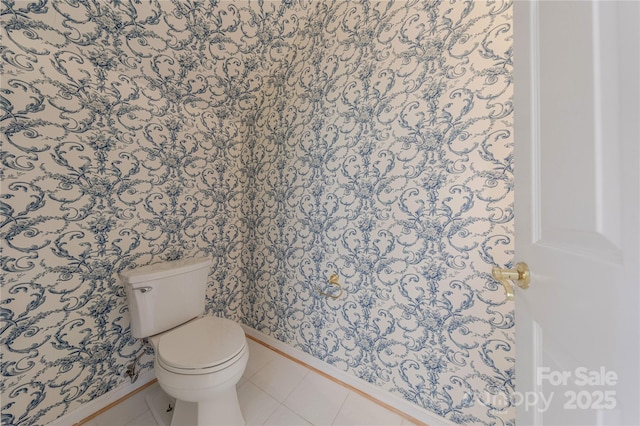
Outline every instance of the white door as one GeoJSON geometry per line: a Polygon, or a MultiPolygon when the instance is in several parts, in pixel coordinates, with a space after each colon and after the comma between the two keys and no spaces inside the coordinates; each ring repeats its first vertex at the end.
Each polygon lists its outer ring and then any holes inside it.
{"type": "Polygon", "coordinates": [[[639,265],[640,131],[639,85],[640,77],[640,1],[520,1],[516,0],[514,14],[516,233],[515,261],[525,261],[531,270],[531,284],[528,290],[516,289],[516,424],[609,425],[640,425],[640,319],[639,265]]]}

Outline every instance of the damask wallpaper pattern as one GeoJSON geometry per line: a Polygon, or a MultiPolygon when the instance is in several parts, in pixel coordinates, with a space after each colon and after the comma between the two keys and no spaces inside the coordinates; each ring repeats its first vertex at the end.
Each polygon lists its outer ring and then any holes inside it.
{"type": "Polygon", "coordinates": [[[1,84],[2,108],[2,293],[1,320],[2,425],[43,425],[123,383],[126,366],[139,356],[144,369],[152,368],[151,358],[130,334],[124,291],[117,274],[126,268],[187,256],[206,255],[214,259],[208,294],[207,312],[237,320],[448,419],[464,424],[513,424],[513,408],[495,405],[495,396],[510,395],[514,389],[513,309],[490,274],[491,265],[509,263],[513,250],[511,55],[511,4],[500,1],[308,1],[2,0],[1,84]],[[327,278],[337,272],[344,293],[336,300],[321,293],[338,294],[327,278]]]}

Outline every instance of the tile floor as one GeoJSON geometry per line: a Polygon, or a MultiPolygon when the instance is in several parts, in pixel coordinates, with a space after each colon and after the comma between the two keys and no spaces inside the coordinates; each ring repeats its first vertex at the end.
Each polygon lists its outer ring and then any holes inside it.
{"type": "MultiPolygon", "coordinates": [[[[413,423],[359,395],[248,338],[250,353],[250,358],[244,374],[237,387],[239,400],[247,425],[299,426],[308,425],[360,425],[409,426],[413,423]]],[[[144,399],[151,394],[164,394],[156,383],[86,423],[85,426],[159,426],[144,399]]]]}

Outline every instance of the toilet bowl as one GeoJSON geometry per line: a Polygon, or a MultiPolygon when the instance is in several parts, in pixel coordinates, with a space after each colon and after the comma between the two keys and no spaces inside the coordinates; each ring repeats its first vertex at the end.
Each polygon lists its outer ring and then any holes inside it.
{"type": "Polygon", "coordinates": [[[207,274],[210,262],[206,259],[168,262],[159,266],[153,265],[136,269],[122,273],[132,318],[132,334],[136,337],[148,337],[155,350],[154,369],[160,387],[169,395],[176,399],[171,425],[188,426],[217,425],[244,425],[235,386],[244,372],[249,356],[247,341],[242,327],[231,320],[209,316],[193,316],[203,313],[207,274]],[[196,296],[192,293],[185,295],[185,291],[198,292],[196,296]]]}
{"type": "Polygon", "coordinates": [[[154,368],[158,382],[166,393],[177,399],[171,425],[243,425],[244,421],[237,398],[235,386],[244,372],[249,356],[248,346],[242,328],[237,324],[227,319],[211,317],[202,317],[162,334],[150,338],[156,352],[154,368]]]}

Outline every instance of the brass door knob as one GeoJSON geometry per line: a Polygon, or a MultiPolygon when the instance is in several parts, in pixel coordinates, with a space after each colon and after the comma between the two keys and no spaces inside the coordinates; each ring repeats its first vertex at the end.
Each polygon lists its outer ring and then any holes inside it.
{"type": "Polygon", "coordinates": [[[496,267],[492,268],[492,276],[501,283],[504,287],[507,299],[508,300],[515,300],[515,295],[513,285],[508,281],[512,281],[516,283],[519,288],[526,289],[529,287],[530,279],[530,272],[527,264],[523,262],[516,263],[516,269],[504,269],[496,267]]]}

